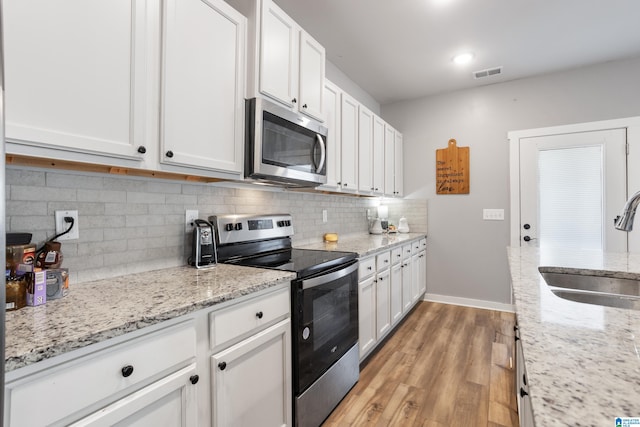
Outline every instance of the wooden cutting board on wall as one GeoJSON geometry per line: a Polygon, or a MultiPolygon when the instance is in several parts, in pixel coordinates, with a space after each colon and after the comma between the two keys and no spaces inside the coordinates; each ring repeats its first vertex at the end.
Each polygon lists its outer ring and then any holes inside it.
{"type": "Polygon", "coordinates": [[[469,159],[469,147],[457,147],[456,139],[449,139],[447,149],[436,149],[436,194],[469,194],[470,190],[469,159]]]}

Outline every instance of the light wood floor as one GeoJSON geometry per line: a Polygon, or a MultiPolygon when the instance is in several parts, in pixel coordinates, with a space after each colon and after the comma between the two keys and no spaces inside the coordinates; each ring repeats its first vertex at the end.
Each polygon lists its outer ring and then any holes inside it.
{"type": "Polygon", "coordinates": [[[514,314],[428,302],[421,302],[375,355],[370,357],[361,372],[360,380],[325,422],[322,427],[351,426],[403,426],[440,427],[462,426],[467,427],[518,427],[514,379],[514,365],[512,366],[514,335],[514,314]]]}

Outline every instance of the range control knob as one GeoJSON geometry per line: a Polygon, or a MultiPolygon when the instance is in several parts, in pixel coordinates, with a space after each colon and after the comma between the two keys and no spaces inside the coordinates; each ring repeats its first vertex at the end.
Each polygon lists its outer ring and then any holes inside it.
{"type": "Polygon", "coordinates": [[[237,230],[242,230],[242,223],[236,223],[234,227],[236,231],[237,230]]]}
{"type": "Polygon", "coordinates": [[[225,230],[228,231],[232,231],[233,229],[233,225],[232,223],[229,223],[225,224],[225,230]]]}
{"type": "Polygon", "coordinates": [[[290,220],[286,220],[285,222],[286,226],[291,226],[291,222],[290,220]]]}

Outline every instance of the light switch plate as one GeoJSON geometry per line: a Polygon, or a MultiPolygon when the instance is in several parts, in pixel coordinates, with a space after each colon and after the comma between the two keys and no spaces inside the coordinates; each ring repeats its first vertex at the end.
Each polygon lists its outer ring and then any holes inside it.
{"type": "Polygon", "coordinates": [[[197,210],[186,210],[185,219],[185,232],[189,233],[193,229],[194,223],[195,220],[198,219],[199,211],[197,210]]]}
{"type": "Polygon", "coordinates": [[[504,220],[504,209],[483,209],[483,220],[489,220],[500,221],[504,220]]]}

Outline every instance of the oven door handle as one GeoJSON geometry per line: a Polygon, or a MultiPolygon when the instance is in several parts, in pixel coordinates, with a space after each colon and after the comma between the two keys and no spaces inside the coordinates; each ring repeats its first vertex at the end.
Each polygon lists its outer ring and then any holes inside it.
{"type": "Polygon", "coordinates": [[[317,277],[305,280],[301,280],[302,290],[311,288],[328,283],[329,282],[337,280],[346,276],[352,273],[358,269],[358,263],[356,262],[351,265],[347,267],[331,273],[317,277]]]}

